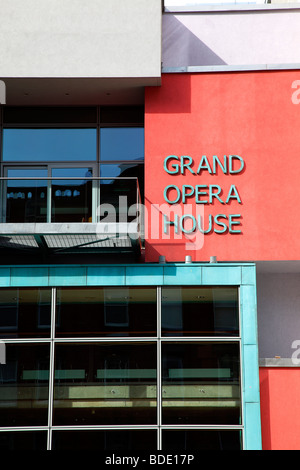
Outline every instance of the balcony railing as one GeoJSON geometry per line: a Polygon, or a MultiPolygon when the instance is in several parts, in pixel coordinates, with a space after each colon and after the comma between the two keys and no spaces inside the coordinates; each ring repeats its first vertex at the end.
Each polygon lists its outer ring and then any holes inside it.
{"type": "Polygon", "coordinates": [[[87,241],[86,244],[94,246],[109,237],[133,239],[140,244],[143,236],[142,198],[138,178],[134,177],[61,177],[1,177],[0,182],[0,249],[5,236],[34,236],[36,242],[37,236],[80,235],[93,236],[93,242],[87,241]]]}

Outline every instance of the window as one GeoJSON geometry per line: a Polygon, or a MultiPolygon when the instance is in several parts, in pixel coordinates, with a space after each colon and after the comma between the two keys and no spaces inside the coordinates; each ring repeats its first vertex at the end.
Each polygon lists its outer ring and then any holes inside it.
{"type": "Polygon", "coordinates": [[[97,153],[97,134],[96,129],[68,129],[60,128],[56,129],[48,128],[44,129],[38,128],[26,128],[22,129],[16,128],[5,128],[3,131],[3,162],[32,162],[71,161],[96,161],[97,153]]]}
{"type": "Polygon", "coordinates": [[[97,222],[102,219],[105,213],[99,207],[108,203],[114,207],[118,218],[124,217],[119,208],[121,196],[126,199],[128,208],[140,202],[143,197],[144,175],[144,107],[81,107],[65,108],[50,107],[30,108],[6,107],[3,111],[2,143],[0,162],[1,176],[5,178],[2,183],[2,212],[0,216],[0,222],[97,222]],[[87,175],[90,180],[84,179],[87,175]]]}

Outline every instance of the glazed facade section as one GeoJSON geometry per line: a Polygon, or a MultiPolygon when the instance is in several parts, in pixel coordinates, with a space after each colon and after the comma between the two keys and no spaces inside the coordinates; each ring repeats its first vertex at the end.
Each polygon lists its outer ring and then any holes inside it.
{"type": "MultiPolygon", "coordinates": [[[[240,277],[241,284],[221,283],[212,286],[204,280],[211,267],[193,266],[173,266],[182,285],[173,286],[167,281],[173,267],[149,266],[76,268],[81,280],[89,268],[98,272],[96,284],[93,276],[87,276],[81,286],[77,276],[67,278],[72,287],[58,284],[65,267],[43,268],[51,286],[26,286],[19,276],[10,277],[10,285],[1,288],[1,341],[6,347],[6,363],[1,365],[1,409],[0,436],[2,448],[44,448],[53,449],[92,448],[96,445],[99,450],[154,449],[242,449],[257,445],[257,438],[252,435],[251,419],[259,419],[258,395],[253,396],[253,384],[247,388],[247,374],[253,374],[253,362],[257,356],[248,355],[249,347],[255,351],[258,344],[248,344],[249,330],[243,334],[245,322],[255,321],[255,299],[245,302],[248,290],[256,287],[250,283],[255,267],[249,265],[225,268],[240,277]],[[108,273],[106,285],[99,285],[103,270],[108,273]],[[152,269],[152,283],[148,275],[143,278],[143,269],[152,269]],[[258,406],[258,414],[251,409],[258,406]],[[115,285],[117,275],[120,283],[115,285]],[[125,270],[128,275],[120,275],[125,270]]],[[[41,278],[34,278],[35,268],[31,268],[32,280],[39,282],[41,278]]],[[[23,272],[21,267],[16,275],[23,272]]]]}

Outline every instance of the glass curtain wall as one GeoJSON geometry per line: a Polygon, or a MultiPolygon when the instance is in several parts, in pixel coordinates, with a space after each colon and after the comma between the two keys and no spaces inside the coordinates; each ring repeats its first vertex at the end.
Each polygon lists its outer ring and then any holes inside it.
{"type": "Polygon", "coordinates": [[[142,450],[240,450],[243,445],[243,427],[238,289],[234,287],[177,287],[170,287],[0,288],[0,339],[6,345],[6,360],[0,367],[0,449],[47,449],[142,450]]]}
{"type": "Polygon", "coordinates": [[[2,197],[0,215],[0,222],[12,223],[49,222],[89,222],[101,220],[106,213],[100,206],[109,204],[115,208],[116,221],[123,221],[129,214],[120,214],[120,197],[126,198],[125,210],[137,202],[137,177],[139,184],[141,197],[143,197],[144,173],[144,114],[143,107],[65,107],[61,108],[51,107],[28,108],[6,107],[1,112],[3,113],[0,132],[1,147],[0,158],[0,176],[7,178],[2,182],[2,197]],[[89,177],[99,178],[92,182],[89,177]]]}

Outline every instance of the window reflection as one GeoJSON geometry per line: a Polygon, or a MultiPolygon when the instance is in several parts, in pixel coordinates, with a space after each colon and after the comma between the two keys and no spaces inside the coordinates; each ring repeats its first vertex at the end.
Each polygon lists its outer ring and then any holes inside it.
{"type": "Polygon", "coordinates": [[[162,334],[165,336],[194,336],[198,335],[203,336],[239,336],[238,303],[238,292],[237,288],[218,287],[166,287],[162,289],[162,334]]]}
{"type": "Polygon", "coordinates": [[[52,171],[52,177],[54,178],[52,181],[52,212],[51,216],[52,222],[92,222],[92,181],[84,178],[89,178],[93,176],[93,172],[92,168],[54,168],[52,171]],[[55,176],[59,178],[68,177],[83,178],[79,180],[55,180],[55,176]]]}
{"type": "Polygon", "coordinates": [[[241,424],[241,405],[239,359],[239,343],[194,343],[162,343],[162,371],[163,424],[241,424]]]}
{"type": "Polygon", "coordinates": [[[15,178],[25,177],[36,178],[31,180],[8,180],[4,185],[6,188],[6,201],[5,218],[7,223],[20,222],[47,222],[47,180],[38,180],[39,177],[47,177],[47,169],[8,169],[7,174],[8,177],[15,178]]]}
{"type": "Polygon", "coordinates": [[[104,128],[100,129],[100,157],[101,161],[136,161],[144,159],[144,128],[135,128],[129,127],[125,128],[117,127],[115,128],[104,128]]]}
{"type": "Polygon", "coordinates": [[[156,344],[125,343],[100,343],[96,344],[56,344],[54,405],[54,425],[73,424],[102,424],[106,425],[137,424],[156,424],[156,344]]]}
{"type": "Polygon", "coordinates": [[[50,349],[48,344],[18,344],[20,345],[6,344],[6,364],[0,364],[0,426],[28,426],[47,425],[48,412],[49,360],[49,355],[50,349]]]}
{"type": "Polygon", "coordinates": [[[25,289],[19,288],[13,289],[0,289],[0,338],[9,338],[13,337],[17,338],[40,337],[49,337],[50,332],[51,310],[51,290],[40,288],[29,288],[25,289]]]}
{"type": "Polygon", "coordinates": [[[156,336],[156,288],[150,288],[135,287],[121,288],[115,287],[107,288],[87,288],[83,289],[65,288],[61,288],[57,290],[57,336],[156,336]]]}
{"type": "Polygon", "coordinates": [[[8,162],[37,162],[60,161],[92,161],[96,160],[96,151],[97,133],[96,129],[84,129],[80,128],[66,129],[61,128],[57,129],[52,128],[34,129],[11,129],[5,128],[3,131],[3,161],[8,162]]]}
{"type": "MultiPolygon", "coordinates": [[[[126,163],[121,163],[117,164],[100,164],[100,177],[111,178],[131,178],[133,177],[138,179],[139,188],[140,192],[141,202],[143,202],[144,198],[144,164],[126,163]]],[[[108,189],[103,185],[111,185],[114,183],[118,185],[120,191],[127,187],[131,189],[128,199],[129,202],[136,203],[136,183],[132,184],[129,180],[120,181],[122,180],[106,179],[108,180],[101,180],[102,187],[101,188],[101,201],[108,203],[110,202],[109,193],[108,189]]]]}

